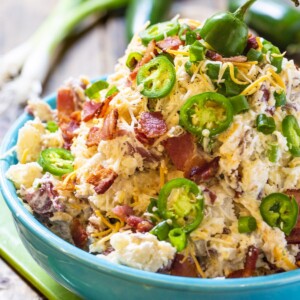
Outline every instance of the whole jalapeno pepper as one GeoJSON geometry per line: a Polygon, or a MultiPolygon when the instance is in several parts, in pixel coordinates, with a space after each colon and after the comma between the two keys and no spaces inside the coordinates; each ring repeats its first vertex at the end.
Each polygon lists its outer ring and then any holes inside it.
{"type": "Polygon", "coordinates": [[[153,40],[158,41],[162,40],[167,36],[172,36],[177,34],[180,28],[180,26],[177,20],[170,20],[172,21],[168,21],[152,25],[144,30],[139,34],[143,44],[146,45],[151,41],[153,40]]]}
{"type": "Polygon", "coordinates": [[[288,236],[296,224],[298,216],[299,207],[294,197],[290,199],[287,195],[280,193],[273,193],[263,198],[260,207],[260,212],[263,219],[266,223],[272,227],[277,227],[281,229],[288,236]]]}
{"type": "Polygon", "coordinates": [[[45,172],[48,172],[54,175],[59,176],[69,173],[73,171],[73,165],[74,157],[71,153],[71,152],[65,149],[61,148],[50,148],[43,150],[40,154],[38,161],[38,162],[42,167],[45,172]]]}
{"type": "Polygon", "coordinates": [[[137,76],[137,85],[143,84],[143,88],[141,91],[142,94],[150,98],[159,98],[167,96],[171,91],[174,86],[176,78],[176,74],[175,69],[173,65],[165,56],[160,56],[153,59],[148,63],[142,66],[139,70],[137,76]]]}
{"type": "Polygon", "coordinates": [[[226,12],[218,13],[207,19],[200,32],[201,37],[212,47],[220,54],[224,56],[229,57],[239,55],[243,53],[247,44],[248,36],[248,28],[246,24],[243,19],[246,11],[256,0],[248,0],[244,5],[237,9],[234,13],[226,12]]]}
{"type": "Polygon", "coordinates": [[[185,233],[189,233],[197,228],[203,219],[204,201],[202,194],[198,186],[193,182],[187,179],[183,178],[178,178],[170,181],[165,184],[162,188],[159,194],[158,203],[158,209],[160,214],[165,220],[169,219],[172,220],[172,227],[180,227],[185,233]]]}
{"type": "Polygon", "coordinates": [[[283,135],[286,137],[288,144],[289,149],[292,155],[298,157],[300,156],[300,130],[299,125],[297,120],[294,116],[290,115],[288,115],[283,119],[282,123],[282,127],[283,135]]]}
{"type": "MultiPolygon", "coordinates": [[[[300,44],[300,11],[285,1],[279,0],[260,0],[253,4],[248,11],[245,20],[248,25],[259,34],[269,40],[281,49],[285,49],[292,44],[300,44]]],[[[230,11],[234,11],[246,1],[244,0],[228,0],[228,6],[230,11]]]]}
{"type": "Polygon", "coordinates": [[[233,108],[231,103],[229,99],[222,95],[214,92],[207,92],[200,94],[196,95],[188,99],[185,104],[181,107],[180,112],[180,124],[188,131],[198,136],[201,136],[204,129],[208,129],[210,133],[209,136],[214,136],[226,130],[230,125],[233,119],[233,108]]]}

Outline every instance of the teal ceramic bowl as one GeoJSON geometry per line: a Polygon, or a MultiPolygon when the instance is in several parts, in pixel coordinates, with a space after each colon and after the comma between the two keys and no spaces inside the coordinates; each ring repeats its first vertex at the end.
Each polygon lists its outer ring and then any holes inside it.
{"type": "MultiPolygon", "coordinates": [[[[0,161],[0,176],[2,193],[9,208],[14,218],[17,229],[22,240],[29,252],[42,268],[46,270],[53,278],[68,289],[85,299],[131,299],[155,300],[180,299],[206,299],[237,300],[252,299],[259,300],[300,299],[300,270],[262,277],[239,279],[200,279],[171,276],[146,272],[111,263],[86,252],[66,242],[51,232],[34,218],[25,208],[17,196],[13,184],[5,178],[5,173],[11,164],[17,163],[15,155],[11,155],[4,160],[0,161]]],[[[31,117],[24,113],[12,127],[4,139],[0,151],[0,156],[16,145],[18,131],[31,117]]],[[[51,96],[45,99],[54,108],[56,101],[55,96],[51,96]]]]}

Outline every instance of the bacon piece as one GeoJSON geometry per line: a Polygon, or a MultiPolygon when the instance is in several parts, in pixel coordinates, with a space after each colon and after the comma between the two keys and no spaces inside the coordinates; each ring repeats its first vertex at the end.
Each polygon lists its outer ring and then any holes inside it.
{"type": "Polygon", "coordinates": [[[129,216],[132,215],[133,215],[133,210],[130,206],[126,205],[121,205],[123,206],[117,205],[119,206],[114,207],[112,211],[113,211],[113,213],[123,221],[126,221],[129,216]]]}
{"type": "Polygon", "coordinates": [[[133,71],[130,73],[129,78],[132,81],[136,78],[139,68],[153,59],[153,55],[154,57],[157,53],[156,48],[155,50],[156,44],[155,40],[152,40],[148,45],[145,53],[143,57],[139,62],[133,71]]]}
{"type": "Polygon", "coordinates": [[[76,98],[73,91],[68,87],[62,87],[58,90],[57,97],[57,108],[59,120],[61,116],[64,115],[70,116],[72,112],[74,112],[76,109],[76,98]]]}
{"type": "Polygon", "coordinates": [[[180,254],[176,254],[172,265],[170,270],[170,274],[175,276],[192,277],[199,277],[196,266],[194,262],[191,257],[189,257],[184,261],[183,262],[184,256],[180,254]]]}
{"type": "Polygon", "coordinates": [[[156,43],[157,46],[164,51],[169,50],[167,49],[176,50],[180,47],[179,46],[183,44],[181,40],[180,40],[178,36],[169,36],[171,37],[166,37],[165,39],[160,41],[156,43]]]}
{"type": "Polygon", "coordinates": [[[251,35],[248,39],[247,41],[247,45],[245,51],[248,52],[251,48],[256,49],[259,47],[255,36],[251,35]]]}
{"type": "Polygon", "coordinates": [[[198,184],[202,182],[206,182],[213,178],[217,173],[218,172],[219,162],[220,157],[215,157],[214,159],[209,162],[207,162],[203,165],[192,167],[190,171],[189,172],[185,172],[185,176],[193,181],[198,184]]]}
{"type": "Polygon", "coordinates": [[[242,278],[249,277],[253,276],[256,268],[256,263],[258,258],[259,250],[254,246],[249,246],[248,249],[246,256],[246,259],[244,269],[237,270],[231,273],[226,277],[228,278],[242,278]]]}
{"type": "Polygon", "coordinates": [[[226,57],[225,59],[223,56],[221,60],[224,62],[245,62],[247,61],[247,57],[245,56],[239,55],[241,56],[226,57]]]}
{"type": "MultiPolygon", "coordinates": [[[[294,228],[289,235],[290,236],[286,236],[287,243],[290,244],[300,244],[300,215],[298,215],[298,219],[296,224],[294,228]]],[[[294,197],[299,207],[300,207],[300,190],[288,190],[284,192],[288,195],[291,197],[294,197]]]]}
{"type": "Polygon", "coordinates": [[[137,231],[140,232],[148,232],[153,228],[153,224],[149,221],[137,216],[131,215],[126,219],[126,223],[131,227],[137,231]]]}
{"type": "Polygon", "coordinates": [[[114,109],[105,117],[102,128],[94,127],[91,128],[88,135],[86,145],[89,147],[93,146],[97,146],[100,142],[102,140],[112,140],[115,136],[117,133],[118,109],[114,109]]]}
{"type": "Polygon", "coordinates": [[[70,225],[70,230],[73,241],[75,245],[76,246],[82,249],[85,247],[88,239],[88,235],[84,227],[78,218],[74,218],[76,219],[73,219],[70,225]]]}
{"type": "Polygon", "coordinates": [[[206,188],[202,191],[209,196],[211,203],[211,204],[215,204],[214,203],[217,197],[216,194],[207,188],[206,188]]]}
{"type": "Polygon", "coordinates": [[[103,126],[101,130],[101,139],[105,140],[109,140],[113,139],[116,133],[118,117],[118,111],[117,109],[113,109],[105,118],[103,124],[103,126]]]}
{"type": "Polygon", "coordinates": [[[109,105],[112,100],[119,92],[117,92],[113,94],[105,99],[103,103],[104,104],[100,114],[100,117],[105,117],[107,113],[109,106],[109,105]]]}
{"type": "Polygon", "coordinates": [[[104,194],[111,186],[114,182],[115,180],[118,176],[117,172],[116,174],[112,169],[107,169],[99,165],[87,178],[87,183],[94,185],[94,189],[97,194],[104,194]]]}
{"type": "Polygon", "coordinates": [[[104,104],[103,102],[99,102],[99,103],[92,101],[88,101],[84,103],[83,107],[82,118],[84,122],[86,122],[94,118],[95,117],[99,117],[104,104]]]}
{"type": "Polygon", "coordinates": [[[76,135],[75,131],[80,127],[80,123],[71,119],[68,120],[70,121],[64,121],[60,123],[60,128],[62,132],[62,136],[64,140],[64,148],[69,150],[72,144],[73,139],[76,135]]]}
{"type": "Polygon", "coordinates": [[[177,137],[173,137],[166,140],[164,144],[166,151],[175,167],[179,170],[183,171],[185,168],[186,163],[193,155],[196,150],[196,146],[194,138],[190,133],[184,133],[184,134],[177,137]]]}
{"type": "Polygon", "coordinates": [[[214,51],[208,50],[207,49],[206,56],[206,57],[214,61],[222,61],[223,57],[221,55],[214,51]]]}
{"type": "Polygon", "coordinates": [[[167,126],[165,122],[161,113],[162,112],[145,112],[141,114],[139,121],[140,128],[138,128],[138,131],[142,132],[147,138],[157,138],[166,133],[167,131],[167,126]]]}
{"type": "Polygon", "coordinates": [[[142,143],[142,144],[147,145],[152,145],[154,143],[154,139],[149,138],[148,139],[146,135],[137,128],[134,128],[135,135],[136,139],[142,143]]]}

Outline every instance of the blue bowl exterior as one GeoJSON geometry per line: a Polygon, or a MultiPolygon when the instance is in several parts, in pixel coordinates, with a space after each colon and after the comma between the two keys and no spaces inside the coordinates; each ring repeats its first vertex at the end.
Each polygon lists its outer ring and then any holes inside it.
{"type": "MultiPolygon", "coordinates": [[[[64,286],[85,299],[139,299],[148,300],[185,299],[218,299],[223,300],[228,299],[233,300],[248,299],[277,300],[287,298],[292,299],[300,299],[300,270],[262,277],[226,280],[220,279],[203,279],[187,278],[150,273],[114,264],[85,252],[66,242],[51,232],[34,218],[27,210],[17,196],[13,184],[5,178],[5,173],[11,164],[17,163],[15,155],[11,155],[0,162],[0,182],[4,198],[13,215],[19,234],[24,244],[35,260],[56,280],[64,286]]],[[[0,155],[12,148],[16,143],[19,130],[30,117],[24,113],[7,134],[3,141],[0,151],[0,155]]],[[[56,100],[54,95],[45,100],[54,108],[56,100]]]]}

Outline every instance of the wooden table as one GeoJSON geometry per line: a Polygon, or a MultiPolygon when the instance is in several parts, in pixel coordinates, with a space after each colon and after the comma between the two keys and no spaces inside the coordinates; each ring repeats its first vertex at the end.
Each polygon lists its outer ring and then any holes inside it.
{"type": "MultiPolygon", "coordinates": [[[[65,43],[61,50],[60,54],[53,63],[53,66],[44,85],[43,96],[55,91],[62,84],[64,80],[71,76],[78,76],[82,74],[86,75],[92,78],[101,75],[113,72],[117,60],[124,52],[126,46],[126,42],[124,36],[124,11],[120,10],[103,15],[100,19],[95,16],[92,20],[93,25],[80,34],[76,34],[65,43]]],[[[0,9],[0,55],[4,53],[25,40],[39,25],[44,19],[58,0],[1,0],[0,9]]],[[[7,300],[20,299],[25,300],[42,299],[42,296],[13,270],[0,258],[0,299],[7,300]]],[[[198,19],[204,19],[217,11],[224,9],[226,5],[226,0],[178,0],[174,2],[170,16],[179,14],[183,17],[188,17],[198,19]]],[[[11,107],[9,111],[4,116],[0,116],[0,141],[7,129],[15,119],[22,111],[22,107],[11,107]]]]}

